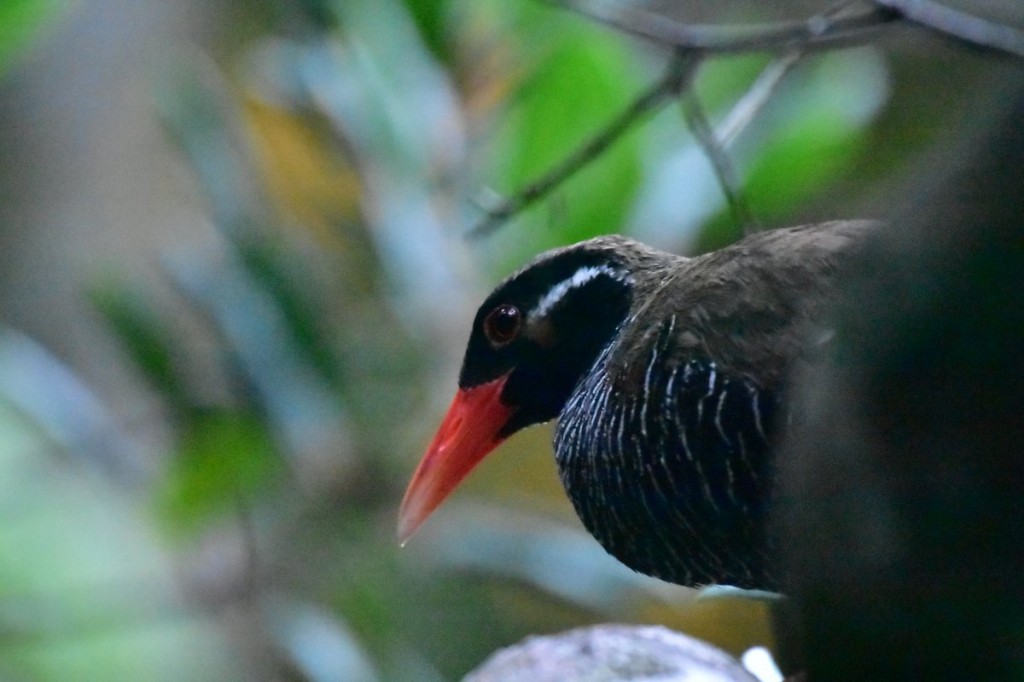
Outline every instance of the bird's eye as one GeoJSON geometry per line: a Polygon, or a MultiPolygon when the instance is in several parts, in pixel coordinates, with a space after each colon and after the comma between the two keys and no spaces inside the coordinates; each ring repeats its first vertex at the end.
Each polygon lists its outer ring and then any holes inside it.
{"type": "Polygon", "coordinates": [[[483,331],[490,342],[496,347],[504,346],[512,341],[517,335],[520,329],[522,318],[519,308],[510,304],[501,304],[494,308],[486,317],[483,324],[483,331]]]}

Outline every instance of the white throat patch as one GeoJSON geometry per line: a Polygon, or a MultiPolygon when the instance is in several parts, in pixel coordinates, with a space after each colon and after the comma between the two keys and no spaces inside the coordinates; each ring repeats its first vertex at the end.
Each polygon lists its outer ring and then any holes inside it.
{"type": "Polygon", "coordinates": [[[558,283],[549,290],[528,313],[527,319],[535,319],[547,315],[565,296],[569,291],[581,287],[592,280],[603,275],[623,283],[629,283],[632,279],[625,270],[619,269],[606,264],[581,267],[570,277],[558,283]]]}

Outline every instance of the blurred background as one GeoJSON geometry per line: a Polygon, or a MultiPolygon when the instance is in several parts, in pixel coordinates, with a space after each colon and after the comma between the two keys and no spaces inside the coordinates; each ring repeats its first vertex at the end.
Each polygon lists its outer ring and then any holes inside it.
{"type": "MultiPolygon", "coordinates": [[[[0,680],[454,680],[495,650],[527,636],[600,621],[662,623],[735,651],[770,640],[762,603],[725,598],[697,599],[693,592],[632,574],[583,533],[557,481],[547,427],[520,434],[489,459],[407,547],[398,548],[394,527],[401,492],[451,396],[474,307],[496,282],[538,251],[602,233],[622,232],[684,254],[728,244],[743,232],[676,103],[639,124],[568,183],[486,239],[465,239],[484,207],[530,182],[587,139],[661,75],[669,52],[538,0],[1,0],[0,22],[0,680]]],[[[765,227],[837,218],[885,216],[923,160],[956,139],[993,75],[993,57],[907,27],[865,46],[804,56],[728,151],[751,211],[765,227]]],[[[720,120],[754,83],[768,55],[717,57],[701,66],[695,90],[713,122],[720,120]]],[[[755,22],[810,15],[815,2],[660,4],[708,22],[755,22]]]]}

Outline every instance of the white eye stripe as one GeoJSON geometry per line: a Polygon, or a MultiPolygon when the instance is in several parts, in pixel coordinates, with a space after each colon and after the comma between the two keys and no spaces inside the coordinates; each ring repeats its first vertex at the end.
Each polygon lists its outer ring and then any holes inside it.
{"type": "Polygon", "coordinates": [[[631,283],[632,279],[625,270],[619,269],[606,264],[581,267],[570,277],[558,283],[549,290],[528,313],[528,319],[534,319],[547,315],[565,296],[571,290],[581,287],[592,280],[603,275],[624,283],[631,283]]]}

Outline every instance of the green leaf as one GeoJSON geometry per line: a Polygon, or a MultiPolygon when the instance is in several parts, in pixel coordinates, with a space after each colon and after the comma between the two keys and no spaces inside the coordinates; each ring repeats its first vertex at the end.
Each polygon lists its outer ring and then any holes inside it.
{"type": "Polygon", "coordinates": [[[322,322],[323,311],[318,311],[311,292],[317,290],[319,285],[312,273],[314,263],[306,263],[307,271],[289,270],[284,249],[256,238],[239,239],[237,235],[229,235],[235,247],[242,266],[252,279],[253,285],[267,294],[280,314],[282,323],[294,346],[295,351],[302,354],[305,361],[309,363],[319,377],[335,386],[341,385],[343,371],[328,342],[330,333],[322,322]]]}
{"type": "Polygon", "coordinates": [[[849,168],[861,149],[865,131],[874,120],[888,96],[887,69],[877,54],[867,48],[822,56],[814,61],[793,89],[779,95],[787,100],[780,108],[789,115],[761,152],[747,176],[747,193],[756,213],[767,220],[784,214],[832,184],[843,171],[849,168]]]}
{"type": "MultiPolygon", "coordinates": [[[[766,224],[787,223],[798,209],[834,185],[844,173],[849,173],[861,156],[868,128],[875,120],[888,96],[888,71],[878,54],[868,48],[817,57],[789,76],[784,87],[774,96],[757,127],[749,132],[750,160],[745,176],[744,192],[754,215],[766,224]]],[[[701,252],[722,247],[741,237],[742,228],[728,212],[722,212],[705,226],[695,250],[701,252]]]]}
{"type": "Polygon", "coordinates": [[[107,681],[234,680],[244,676],[230,672],[237,663],[215,623],[181,605],[180,577],[137,497],[86,468],[72,464],[78,459],[54,455],[53,444],[42,430],[0,398],[0,604],[0,680],[103,680],[107,681]]]}
{"type": "Polygon", "coordinates": [[[228,514],[238,512],[247,500],[267,491],[275,475],[281,469],[281,462],[271,437],[262,422],[254,416],[224,411],[211,411],[197,415],[188,425],[167,480],[163,494],[159,499],[159,511],[171,530],[186,534],[198,531],[208,523],[228,514]]]}
{"type": "Polygon", "coordinates": [[[425,43],[433,54],[443,62],[449,62],[451,41],[446,34],[447,32],[446,18],[448,3],[444,0],[404,0],[404,4],[414,21],[425,43]]]}
{"type": "Polygon", "coordinates": [[[175,370],[172,351],[174,338],[170,331],[147,302],[127,287],[116,283],[96,285],[89,293],[91,300],[125,348],[128,354],[163,397],[180,407],[186,406],[187,398],[175,370]]]}
{"type": "Polygon", "coordinates": [[[66,0],[3,0],[0,4],[0,76],[24,53],[27,47],[45,25],[67,4],[66,0]]]}
{"type": "MultiPolygon", "coordinates": [[[[767,143],[748,175],[744,192],[757,218],[768,224],[785,222],[788,214],[815,196],[832,182],[849,166],[859,147],[860,133],[836,118],[822,115],[818,118],[807,120],[782,132],[767,143]]],[[[727,208],[705,225],[694,248],[696,254],[724,247],[742,237],[742,226],[727,208]]]]}
{"type": "Polygon", "coordinates": [[[804,121],[801,126],[787,130],[771,141],[748,177],[747,195],[759,215],[767,219],[783,214],[793,207],[805,201],[831,182],[850,161],[858,147],[859,131],[844,123],[840,118],[823,115],[813,120],[804,121]]]}
{"type": "MultiPolygon", "coordinates": [[[[633,58],[620,41],[607,34],[567,22],[564,31],[555,35],[532,61],[537,62],[536,70],[521,87],[497,135],[493,154],[500,190],[509,195],[532,183],[601,130],[647,85],[649,75],[634,67],[633,58]]],[[[553,195],[519,217],[515,226],[510,226],[492,240],[505,268],[513,266],[540,249],[618,230],[634,197],[641,178],[641,145],[635,130],[629,132],[560,187],[553,195]]]]}
{"type": "Polygon", "coordinates": [[[697,94],[705,110],[710,113],[723,111],[731,107],[736,100],[744,94],[770,60],[767,56],[759,54],[728,55],[708,60],[703,63],[698,71],[695,86],[697,94]]]}

